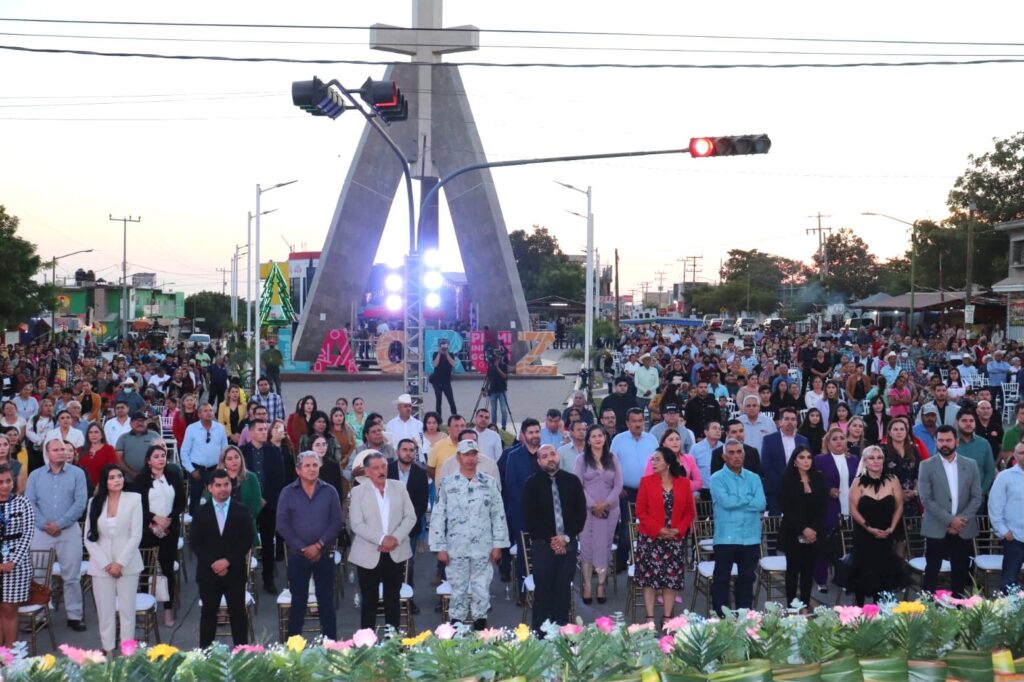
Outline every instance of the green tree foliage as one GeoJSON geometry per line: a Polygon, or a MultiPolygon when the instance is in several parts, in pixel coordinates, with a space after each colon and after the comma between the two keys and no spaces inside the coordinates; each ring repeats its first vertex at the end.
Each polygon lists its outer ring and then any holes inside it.
{"type": "Polygon", "coordinates": [[[978,157],[972,155],[968,157],[968,169],[956,180],[947,200],[947,204],[953,214],[966,213],[969,205],[973,201],[976,205],[976,218],[983,222],[994,224],[1024,218],[1024,132],[1018,132],[1015,136],[1004,140],[995,138],[993,150],[978,157]]]}
{"type": "Polygon", "coordinates": [[[693,291],[689,298],[694,307],[706,313],[716,313],[723,309],[735,313],[743,311],[769,313],[778,308],[780,287],[791,284],[800,285],[805,281],[809,271],[802,263],[756,250],[732,249],[720,272],[722,285],[693,291]]]}
{"type": "Polygon", "coordinates": [[[5,271],[0,279],[0,328],[8,328],[31,316],[36,315],[45,310],[50,310],[56,303],[56,289],[51,285],[42,285],[32,279],[44,265],[33,244],[16,235],[20,219],[7,213],[4,206],[0,205],[0,261],[5,271]]]}
{"type": "Polygon", "coordinates": [[[552,295],[558,296],[577,301],[583,301],[586,275],[584,267],[577,263],[570,263],[560,247],[556,238],[550,234],[545,227],[534,225],[533,232],[528,234],[525,230],[516,230],[510,233],[509,237],[526,299],[530,300],[552,295]]]}
{"type": "MultiPolygon", "coordinates": [[[[826,246],[828,266],[828,277],[823,278],[823,284],[829,290],[853,299],[863,298],[877,291],[879,284],[879,265],[876,257],[871,253],[867,244],[849,228],[842,228],[827,237],[826,246]]],[[[820,271],[822,265],[819,251],[813,257],[820,271]]]]}
{"type": "MultiPolygon", "coordinates": [[[[202,318],[206,320],[197,324],[203,333],[208,333],[214,337],[220,336],[231,327],[230,305],[231,297],[222,293],[210,291],[203,291],[186,297],[185,302],[185,314],[189,319],[202,318]]],[[[240,311],[244,311],[244,300],[239,303],[240,311]]]]}

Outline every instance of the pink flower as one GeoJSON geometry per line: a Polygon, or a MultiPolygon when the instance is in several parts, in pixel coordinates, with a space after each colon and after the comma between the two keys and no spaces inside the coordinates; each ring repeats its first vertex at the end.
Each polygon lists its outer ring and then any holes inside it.
{"type": "Polygon", "coordinates": [[[841,625],[848,625],[856,621],[862,614],[862,608],[855,606],[835,606],[834,610],[838,613],[841,625]]]}
{"type": "Polygon", "coordinates": [[[674,647],[674,637],[671,635],[665,635],[658,640],[659,646],[663,652],[667,655],[673,651],[674,647]]]}
{"type": "Polygon", "coordinates": [[[133,640],[122,641],[120,649],[122,656],[127,657],[131,656],[137,651],[139,644],[137,640],[131,639],[133,640]]]}
{"type": "Polygon", "coordinates": [[[862,614],[866,620],[871,620],[878,616],[880,612],[880,607],[875,604],[866,604],[862,609],[862,614]]]}
{"type": "Polygon", "coordinates": [[[646,630],[653,631],[654,629],[654,622],[647,622],[645,623],[635,623],[627,627],[627,632],[630,634],[634,634],[638,632],[646,630]]]}
{"type": "Polygon", "coordinates": [[[935,590],[934,597],[937,602],[944,603],[948,602],[953,596],[951,591],[947,590],[935,590]]]}
{"type": "Polygon", "coordinates": [[[441,640],[451,640],[455,634],[455,628],[449,623],[442,623],[435,629],[434,634],[441,640]]]}
{"type": "Polygon", "coordinates": [[[355,632],[352,638],[353,645],[357,647],[370,647],[376,644],[378,640],[376,635],[373,629],[366,628],[355,632]]]}
{"type": "Polygon", "coordinates": [[[0,647],[0,661],[5,667],[9,666],[13,663],[15,659],[13,654],[9,648],[5,647],[0,647]]]}
{"type": "Polygon", "coordinates": [[[746,618],[760,625],[762,619],[762,615],[759,611],[748,610],[746,613],[746,618]]]}
{"type": "MultiPolygon", "coordinates": [[[[482,641],[489,642],[495,639],[501,638],[504,634],[503,630],[499,628],[487,628],[477,632],[477,635],[482,641]]],[[[570,627],[568,625],[563,627],[570,627]]]]}
{"type": "MultiPolygon", "coordinates": [[[[264,653],[266,649],[261,645],[242,644],[237,646],[232,649],[232,654],[249,653],[264,653]]],[[[325,648],[329,648],[327,644],[329,640],[325,640],[324,644],[325,648]]]]}
{"type": "Polygon", "coordinates": [[[595,625],[603,634],[610,634],[615,628],[615,624],[611,617],[606,616],[602,616],[594,620],[595,625]]]}
{"type": "Polygon", "coordinates": [[[966,608],[972,608],[980,604],[985,600],[979,595],[974,595],[966,599],[956,598],[951,598],[948,600],[951,605],[966,608]]]}
{"type": "Polygon", "coordinates": [[[573,635],[577,635],[581,633],[583,629],[579,624],[573,623],[568,623],[560,627],[560,634],[564,636],[573,635]]]}
{"type": "Polygon", "coordinates": [[[760,636],[757,628],[753,627],[749,627],[746,629],[746,633],[752,640],[759,640],[760,636]]]}
{"type": "MultiPolygon", "coordinates": [[[[353,646],[353,640],[337,641],[329,639],[324,639],[322,645],[325,649],[333,651],[349,651],[353,646]]],[[[261,651],[264,649],[261,647],[257,647],[261,651]]]]}
{"type": "Polygon", "coordinates": [[[688,628],[689,624],[688,619],[682,615],[674,617],[663,623],[663,629],[669,633],[688,628]]]}

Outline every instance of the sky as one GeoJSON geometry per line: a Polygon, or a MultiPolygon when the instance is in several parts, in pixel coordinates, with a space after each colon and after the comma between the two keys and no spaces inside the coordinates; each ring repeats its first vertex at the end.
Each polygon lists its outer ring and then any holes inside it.
{"type": "MultiPolygon", "coordinates": [[[[905,221],[946,218],[946,195],[973,155],[1020,131],[1022,63],[872,68],[723,69],[486,67],[465,65],[460,71],[490,160],[685,147],[692,136],[767,133],[774,142],[769,155],[691,160],[688,154],[495,170],[493,174],[508,230],[546,225],[567,253],[583,252],[586,222],[567,211],[586,212],[585,198],[553,182],[592,187],[596,246],[604,264],[619,250],[622,294],[663,277],[664,287],[683,279],[683,257],[701,256],[698,280],[714,281],[729,248],[754,249],[808,261],[817,247],[817,213],[824,227],[852,227],[882,259],[903,253],[908,245],[907,226],[863,212],[885,213],[905,221]]],[[[285,259],[289,250],[320,250],[364,121],[353,111],[335,120],[310,116],[291,105],[290,82],[318,76],[354,86],[384,73],[384,65],[247,63],[0,51],[0,204],[21,219],[20,235],[35,243],[43,259],[86,248],[94,251],[58,261],[58,278],[83,266],[112,281],[120,275],[123,224],[108,217],[141,216],[142,222],[128,225],[127,272],[156,272],[164,287],[187,292],[221,289],[236,246],[247,240],[247,212],[255,210],[255,186],[298,180],[263,197],[262,246],[263,259],[285,259]]],[[[1024,4],[984,2],[885,2],[833,3],[534,1],[503,3],[448,0],[444,7],[444,25],[481,27],[480,51],[447,56],[445,61],[723,65],[958,60],[988,57],[1024,60],[1024,4]]],[[[369,24],[410,25],[411,1],[349,2],[32,2],[0,0],[0,46],[169,54],[386,61],[406,58],[368,49],[369,24]],[[17,22],[13,18],[113,21],[347,26],[352,29],[186,27],[17,22]]],[[[377,258],[393,261],[406,246],[405,197],[396,199],[377,258]]],[[[453,231],[442,209],[441,248],[447,269],[462,269],[453,231]]]]}

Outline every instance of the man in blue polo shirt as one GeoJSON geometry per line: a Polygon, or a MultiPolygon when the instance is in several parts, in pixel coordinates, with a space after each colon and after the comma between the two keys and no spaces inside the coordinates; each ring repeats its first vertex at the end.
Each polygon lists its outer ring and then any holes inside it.
{"type": "Polygon", "coordinates": [[[629,518],[628,503],[635,503],[639,484],[651,455],[658,447],[658,439],[644,431],[644,417],[642,409],[634,407],[628,410],[626,414],[627,431],[615,436],[611,444],[611,451],[619,458],[622,470],[623,488],[620,498],[620,517],[617,562],[619,570],[624,569],[628,555],[629,541],[628,522],[629,518]]]}

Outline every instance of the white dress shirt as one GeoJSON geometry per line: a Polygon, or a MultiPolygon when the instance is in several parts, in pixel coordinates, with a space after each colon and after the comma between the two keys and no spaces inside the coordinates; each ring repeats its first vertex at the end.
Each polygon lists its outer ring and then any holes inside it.
{"type": "Polygon", "coordinates": [[[780,434],[787,464],[788,464],[795,449],[795,436],[787,436],[784,434],[780,434]]]}
{"type": "Polygon", "coordinates": [[[420,442],[423,431],[423,424],[419,419],[410,416],[409,420],[403,421],[400,417],[396,416],[387,423],[385,430],[392,440],[392,445],[397,447],[397,443],[402,439],[409,439],[418,444],[420,442]]]}
{"type": "Polygon", "coordinates": [[[477,434],[477,441],[480,448],[480,452],[486,455],[495,461],[500,458],[503,447],[502,441],[498,433],[488,428],[481,431],[474,429],[477,434]]]}
{"type": "Polygon", "coordinates": [[[839,490],[839,498],[841,509],[841,514],[845,516],[849,514],[849,498],[850,486],[849,467],[847,463],[845,455],[838,455],[832,454],[833,459],[839,474],[840,485],[839,490]]]}
{"type": "Polygon", "coordinates": [[[383,493],[374,487],[374,498],[377,504],[381,520],[382,535],[379,544],[388,534],[390,510],[389,507],[389,500],[386,480],[383,493]]]}
{"type": "Polygon", "coordinates": [[[158,478],[154,478],[152,485],[148,493],[148,503],[150,512],[157,516],[168,517],[172,511],[175,492],[173,488],[167,481],[165,475],[158,478]]]}
{"type": "Polygon", "coordinates": [[[951,502],[951,514],[955,517],[958,513],[958,468],[957,455],[955,454],[951,461],[939,455],[946,475],[950,492],[951,502]]]}

